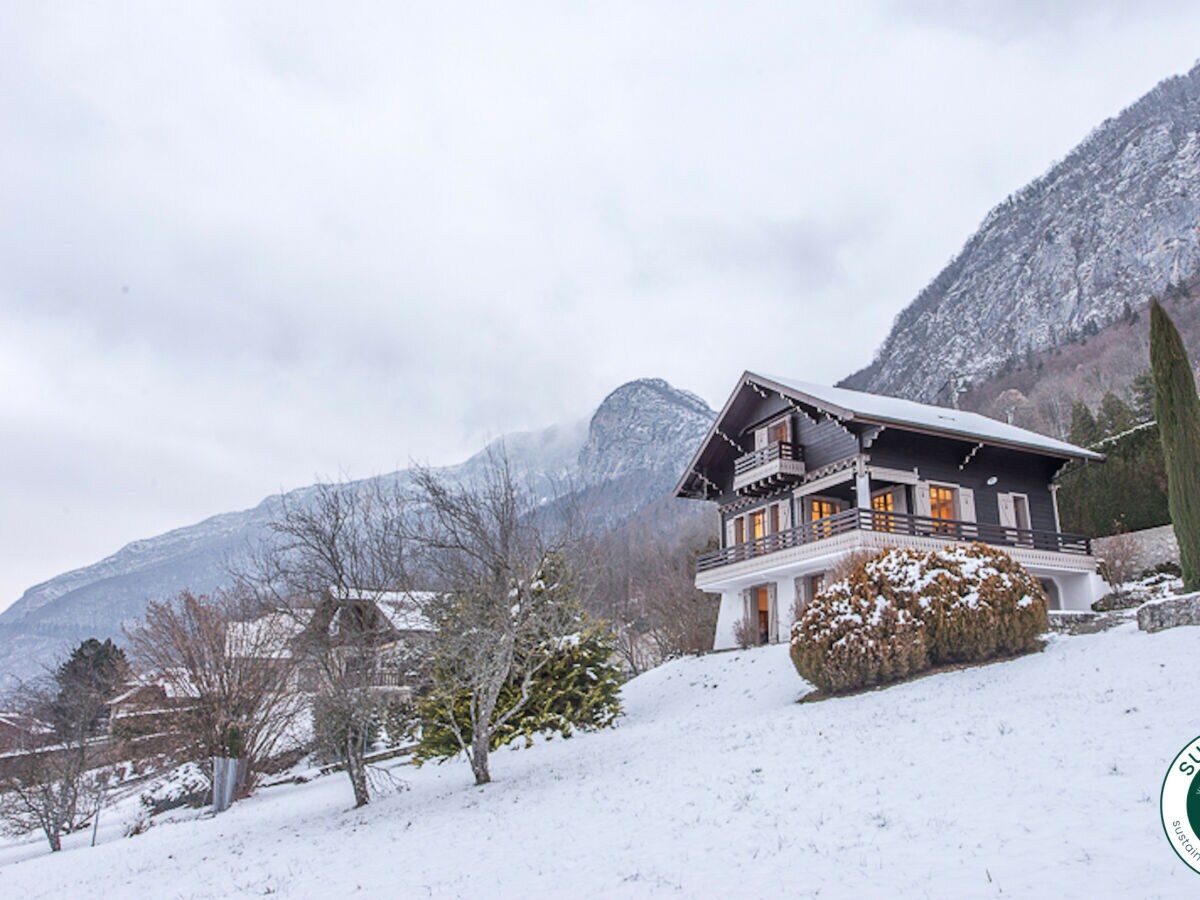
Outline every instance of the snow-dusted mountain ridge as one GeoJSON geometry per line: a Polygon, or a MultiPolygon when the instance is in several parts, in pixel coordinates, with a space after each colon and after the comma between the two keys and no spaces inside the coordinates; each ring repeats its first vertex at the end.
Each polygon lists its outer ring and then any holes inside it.
{"type": "Polygon", "coordinates": [[[947,402],[953,381],[974,382],[994,374],[1026,355],[1090,334],[1140,306],[1170,283],[1200,271],[1200,64],[1185,75],[1169,78],[1114,118],[1105,121],[1059,164],[993,209],[960,252],[899,315],[872,363],[841,382],[843,386],[930,402],[947,402]]]}
{"type": "MultiPolygon", "coordinates": [[[[0,686],[8,676],[28,677],[70,643],[91,635],[119,637],[122,624],[139,618],[149,600],[168,597],[184,589],[202,593],[227,582],[229,563],[264,536],[281,509],[282,498],[275,494],[248,510],[218,514],[198,523],[128,544],[97,563],[62,574],[30,588],[0,616],[0,686]]],[[[643,379],[621,386],[606,398],[591,417],[535,431],[508,434],[493,441],[488,448],[502,445],[514,466],[539,490],[570,483],[582,484],[590,494],[588,508],[597,526],[628,517],[667,493],[715,415],[698,396],[674,388],[661,379],[643,379]]],[[[468,478],[479,471],[486,460],[487,448],[464,462],[442,469],[450,478],[468,478]]],[[[306,487],[286,493],[288,503],[302,503],[314,488],[306,487]]],[[[405,480],[409,473],[404,470],[376,477],[405,480]]]]}
{"type": "Polygon", "coordinates": [[[675,389],[662,379],[641,379],[621,386],[608,395],[591,419],[587,440],[578,454],[580,473],[587,482],[594,483],[610,480],[634,471],[673,471],[676,478],[716,415],[701,398],[689,392],[675,389]]]}

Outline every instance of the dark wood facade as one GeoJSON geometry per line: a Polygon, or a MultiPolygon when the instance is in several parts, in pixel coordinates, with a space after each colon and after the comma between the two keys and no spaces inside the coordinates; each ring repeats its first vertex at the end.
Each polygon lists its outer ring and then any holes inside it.
{"type": "MultiPolygon", "coordinates": [[[[1052,537],[1060,532],[1052,479],[1069,458],[1096,454],[972,414],[914,404],[900,406],[913,411],[911,421],[883,420],[870,406],[890,412],[897,401],[829,388],[839,402],[824,403],[822,398],[746,373],[678,486],[676,495],[713,500],[720,507],[722,551],[791,529],[793,540],[805,540],[812,522],[856,509],[894,516],[887,530],[920,532],[923,518],[963,525],[938,527],[939,533],[998,543],[1013,543],[1066,552],[1090,552],[1075,535],[1064,541],[1052,537]],[[845,408],[860,397],[865,411],[845,408]],[[941,419],[950,424],[939,432],[941,419]]],[[[838,526],[863,522],[872,520],[842,516],[838,526]]]]}

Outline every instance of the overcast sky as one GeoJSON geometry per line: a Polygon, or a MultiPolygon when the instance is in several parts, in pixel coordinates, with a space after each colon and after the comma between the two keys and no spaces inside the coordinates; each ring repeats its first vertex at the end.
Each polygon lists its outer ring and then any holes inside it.
{"type": "Polygon", "coordinates": [[[1044,170],[1103,120],[1200,57],[1200,5],[1106,2],[880,3],[312,4],[3,4],[0,14],[0,609],[32,584],[115,551],[122,545],[323,477],[375,475],[417,460],[457,462],[497,435],[584,416],[624,380],[659,375],[719,406],[743,367],[831,383],[868,362],[894,317],[965,241],[991,207],[1044,170]]]}

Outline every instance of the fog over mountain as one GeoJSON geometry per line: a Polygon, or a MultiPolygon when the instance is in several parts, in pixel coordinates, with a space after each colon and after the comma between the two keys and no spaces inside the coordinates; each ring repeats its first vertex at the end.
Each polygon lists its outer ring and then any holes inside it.
{"type": "MultiPolygon", "coordinates": [[[[120,638],[121,626],[140,618],[148,601],[169,597],[184,589],[204,593],[229,582],[229,569],[252,545],[267,536],[270,523],[279,516],[283,503],[302,504],[315,492],[311,486],[267,498],[251,509],[216,515],[201,522],[129,544],[94,564],[63,574],[28,589],[18,601],[0,615],[0,685],[35,674],[72,643],[89,636],[120,638]]],[[[581,507],[593,528],[621,522],[668,494],[715,415],[703,400],[660,379],[642,379],[625,384],[610,393],[589,419],[563,423],[542,430],[505,435],[463,463],[441,469],[448,478],[466,480],[480,472],[490,450],[502,447],[515,467],[539,495],[572,484],[581,494],[581,507]]],[[[410,473],[403,470],[376,477],[403,485],[410,473]]]]}

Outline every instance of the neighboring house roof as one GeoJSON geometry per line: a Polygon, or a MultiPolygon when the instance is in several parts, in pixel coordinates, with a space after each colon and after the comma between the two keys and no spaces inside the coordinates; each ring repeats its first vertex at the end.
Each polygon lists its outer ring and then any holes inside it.
{"type": "Polygon", "coordinates": [[[108,701],[108,706],[112,707],[137,700],[142,693],[160,691],[163,697],[170,700],[193,699],[199,696],[199,691],[187,670],[182,668],[171,668],[164,672],[150,673],[134,676],[127,684],[127,688],[108,701]]]}
{"type": "Polygon", "coordinates": [[[377,603],[378,607],[395,629],[401,632],[431,632],[435,630],[432,623],[423,611],[423,605],[407,598],[403,600],[382,600],[377,603]]]}
{"type": "MultiPolygon", "coordinates": [[[[292,659],[295,639],[303,633],[315,614],[315,609],[299,608],[294,610],[271,612],[256,619],[231,622],[226,633],[226,647],[231,656],[261,659],[292,659]]],[[[391,628],[398,632],[432,632],[435,628],[423,611],[425,603],[436,595],[432,592],[358,591],[337,591],[331,588],[330,594],[340,602],[359,601],[373,605],[391,628]]]]}
{"type": "Polygon", "coordinates": [[[226,648],[229,655],[236,658],[285,659],[292,657],[292,639],[303,630],[315,612],[311,609],[300,608],[295,610],[272,612],[253,620],[230,621],[226,631],[226,648]]]}
{"type": "Polygon", "coordinates": [[[427,603],[437,596],[436,592],[424,591],[369,591],[365,590],[354,592],[336,591],[331,588],[331,593],[341,599],[362,600],[374,603],[392,627],[401,632],[432,632],[435,628],[424,612],[427,603]]]}
{"type": "Polygon", "coordinates": [[[976,413],[931,405],[908,400],[773,376],[764,376],[746,370],[684,472],[675,490],[676,495],[686,495],[686,486],[709,444],[743,391],[749,385],[777,392],[793,401],[822,411],[842,421],[893,427],[1003,447],[1030,451],[1058,458],[1102,461],[1105,457],[1099,453],[976,413]]]}
{"type": "Polygon", "coordinates": [[[49,734],[53,732],[51,726],[41,720],[19,711],[0,711],[0,726],[19,732],[32,735],[37,734],[49,734]]]}

